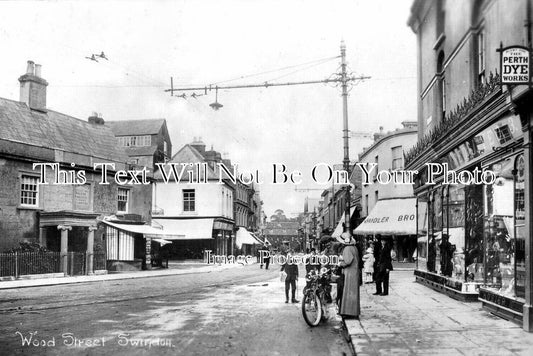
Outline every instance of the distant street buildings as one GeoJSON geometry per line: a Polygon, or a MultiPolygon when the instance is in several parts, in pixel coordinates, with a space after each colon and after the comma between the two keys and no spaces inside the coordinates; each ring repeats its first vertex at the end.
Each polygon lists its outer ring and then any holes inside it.
{"type": "Polygon", "coordinates": [[[171,158],[172,146],[165,119],[145,119],[143,120],[133,120],[107,121],[105,126],[109,126],[117,139],[118,145],[123,147],[129,158],[128,163],[134,165],[147,168],[154,172],[156,171],[155,163],[165,163],[171,158]]]}

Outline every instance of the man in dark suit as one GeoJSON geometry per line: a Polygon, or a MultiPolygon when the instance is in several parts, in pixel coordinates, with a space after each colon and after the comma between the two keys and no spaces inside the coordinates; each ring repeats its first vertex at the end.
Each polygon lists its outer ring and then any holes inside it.
{"type": "Polygon", "coordinates": [[[376,235],[376,237],[373,243],[373,253],[374,257],[373,270],[374,268],[373,277],[373,281],[375,282],[376,286],[376,291],[373,295],[379,295],[383,292],[382,289],[381,282],[379,279],[379,270],[378,266],[381,254],[382,244],[381,240],[381,235],[376,235]]]}
{"type": "Polygon", "coordinates": [[[388,295],[389,287],[389,273],[393,270],[391,254],[391,248],[389,239],[382,238],[381,242],[382,246],[381,252],[377,267],[378,267],[378,279],[376,282],[377,287],[377,291],[383,291],[378,295],[383,296],[388,295]]]}
{"type": "Polygon", "coordinates": [[[285,291],[286,299],[285,303],[289,303],[289,288],[291,288],[292,296],[291,303],[300,303],[296,298],[296,282],[298,278],[298,266],[292,258],[293,251],[291,250],[287,255],[287,262],[282,265],[281,271],[285,271],[287,275],[285,281],[285,291]]]}

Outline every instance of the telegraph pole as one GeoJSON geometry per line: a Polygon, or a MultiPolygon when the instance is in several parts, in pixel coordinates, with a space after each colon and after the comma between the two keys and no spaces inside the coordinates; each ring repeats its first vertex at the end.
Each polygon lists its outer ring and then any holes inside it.
{"type": "MultiPolygon", "coordinates": [[[[369,76],[360,76],[348,75],[347,71],[346,54],[346,47],[343,40],[341,43],[341,73],[335,73],[335,77],[321,80],[314,80],[295,82],[281,82],[283,83],[268,82],[249,84],[234,85],[218,86],[208,85],[201,87],[190,87],[174,88],[173,78],[171,77],[171,85],[169,89],[165,89],[164,92],[169,92],[172,97],[174,92],[197,91],[203,92],[203,94],[198,94],[194,93],[190,96],[195,98],[201,95],[205,95],[213,90],[217,93],[219,89],[244,89],[253,88],[302,85],[317,84],[340,83],[342,90],[343,112],[343,140],[344,150],[343,169],[347,172],[348,183],[345,189],[345,225],[346,229],[351,235],[350,222],[350,204],[351,200],[350,193],[350,184],[349,180],[350,176],[349,141],[348,116],[348,106],[347,102],[348,94],[348,84],[370,78],[369,76]]],[[[215,110],[222,108],[216,97],[215,103],[209,105],[215,110]]],[[[187,95],[184,93],[178,96],[186,100],[187,95]]]]}
{"type": "MultiPolygon", "coordinates": [[[[348,93],[347,88],[348,82],[348,78],[346,70],[346,47],[343,40],[341,43],[341,84],[342,90],[343,112],[343,131],[344,153],[344,159],[343,161],[344,169],[347,173],[348,183],[350,178],[350,170],[349,147],[348,111],[348,106],[347,101],[348,93]]],[[[345,196],[345,227],[347,232],[351,235],[350,222],[350,204],[351,200],[350,191],[350,183],[344,188],[346,189],[345,196]]]]}

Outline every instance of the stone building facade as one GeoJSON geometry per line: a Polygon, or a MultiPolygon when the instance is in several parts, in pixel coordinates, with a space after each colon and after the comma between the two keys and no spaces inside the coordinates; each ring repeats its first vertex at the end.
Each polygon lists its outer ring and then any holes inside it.
{"type": "Polygon", "coordinates": [[[419,132],[417,145],[406,154],[406,167],[420,172],[414,187],[419,215],[417,225],[419,258],[416,273],[418,281],[457,298],[478,300],[492,312],[523,325],[525,330],[533,331],[533,291],[532,196],[532,178],[531,125],[533,118],[532,92],[529,85],[501,85],[499,48],[518,45],[531,48],[531,28],[532,8],[531,1],[472,0],[468,1],[423,1],[415,0],[412,6],[408,23],[418,38],[418,112],[419,132]],[[429,184],[427,162],[445,164],[447,168],[468,177],[478,171],[493,171],[495,179],[489,183],[471,184],[468,179],[454,183],[447,182],[443,173],[433,184],[429,184]]]}

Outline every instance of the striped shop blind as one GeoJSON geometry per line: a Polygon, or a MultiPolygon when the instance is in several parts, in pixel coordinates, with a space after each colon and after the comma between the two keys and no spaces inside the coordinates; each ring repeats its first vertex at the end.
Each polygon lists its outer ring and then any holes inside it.
{"type": "Polygon", "coordinates": [[[127,232],[120,231],[112,227],[108,226],[106,229],[106,233],[107,259],[109,260],[134,261],[134,239],[132,234],[127,232]]]}

